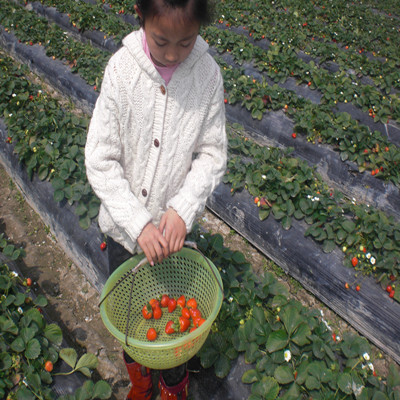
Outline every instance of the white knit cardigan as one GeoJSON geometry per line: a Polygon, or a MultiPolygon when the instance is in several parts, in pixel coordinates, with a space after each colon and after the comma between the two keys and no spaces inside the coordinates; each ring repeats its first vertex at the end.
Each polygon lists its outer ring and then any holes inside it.
{"type": "Polygon", "coordinates": [[[151,221],[157,225],[167,208],[172,207],[184,221],[189,232],[196,217],[203,211],[207,199],[221,179],[226,167],[227,141],[225,129],[225,118],[223,82],[219,67],[207,51],[208,44],[199,36],[191,53],[178,67],[167,86],[142,48],[142,29],[128,35],[123,41],[123,46],[110,60],[105,70],[101,91],[95,106],[89,128],[85,150],[86,173],[91,186],[101,201],[99,223],[102,232],[110,236],[132,253],[142,250],[137,246],[137,239],[145,225],[151,221]]]}

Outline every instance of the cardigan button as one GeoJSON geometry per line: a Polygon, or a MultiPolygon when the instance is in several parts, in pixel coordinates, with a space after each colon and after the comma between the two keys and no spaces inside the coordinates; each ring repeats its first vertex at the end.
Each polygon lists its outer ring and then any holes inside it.
{"type": "Polygon", "coordinates": [[[161,86],[160,87],[161,92],[164,96],[165,95],[166,91],[165,87],[163,85],[161,86]]]}
{"type": "Polygon", "coordinates": [[[146,189],[142,189],[142,193],[143,197],[146,197],[147,195],[147,190],[146,189]]]}
{"type": "Polygon", "coordinates": [[[155,139],[154,141],[154,145],[157,149],[159,147],[160,143],[158,139],[155,139]]]}

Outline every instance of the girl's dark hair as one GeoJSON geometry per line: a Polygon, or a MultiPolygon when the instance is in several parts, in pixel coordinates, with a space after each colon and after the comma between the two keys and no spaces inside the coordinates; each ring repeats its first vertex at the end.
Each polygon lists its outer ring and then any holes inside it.
{"type": "Polygon", "coordinates": [[[214,7],[212,0],[136,0],[136,3],[142,15],[140,19],[140,25],[144,26],[146,18],[152,18],[161,15],[166,11],[177,9],[185,9],[185,18],[197,20],[202,26],[212,23],[214,7]]]}

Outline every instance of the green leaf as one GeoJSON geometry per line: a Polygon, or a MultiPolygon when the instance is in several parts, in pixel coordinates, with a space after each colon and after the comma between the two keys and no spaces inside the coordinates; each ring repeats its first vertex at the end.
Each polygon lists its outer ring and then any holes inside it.
{"type": "Polygon", "coordinates": [[[57,324],[54,323],[47,325],[44,330],[44,336],[51,342],[57,345],[61,345],[63,337],[61,328],[57,325],[57,324]]]}
{"type": "Polygon", "coordinates": [[[108,383],[103,380],[97,381],[94,387],[92,398],[104,399],[108,399],[110,398],[112,394],[111,387],[108,383]]]}
{"type": "Polygon", "coordinates": [[[21,329],[20,336],[24,341],[27,344],[30,340],[34,338],[37,332],[37,328],[30,327],[26,327],[26,328],[21,329]]]}
{"type": "Polygon", "coordinates": [[[279,384],[287,384],[294,381],[294,375],[291,367],[290,367],[286,365],[281,365],[276,368],[274,374],[275,379],[276,379],[279,384]]]}
{"type": "Polygon", "coordinates": [[[75,369],[78,370],[85,367],[93,370],[93,369],[97,368],[98,363],[98,359],[97,358],[94,354],[90,353],[86,353],[79,359],[77,365],[76,363],[75,369]]]}
{"type": "Polygon", "coordinates": [[[336,247],[335,241],[331,240],[328,239],[323,242],[323,251],[326,253],[331,253],[336,247]]]}
{"type": "Polygon", "coordinates": [[[390,364],[389,367],[389,372],[387,378],[387,383],[389,387],[391,387],[400,386],[400,374],[393,364],[390,364]]]}
{"type": "Polygon", "coordinates": [[[242,376],[242,382],[246,384],[250,384],[256,382],[260,380],[260,374],[254,369],[249,369],[251,370],[247,370],[242,376]]]}
{"type": "Polygon", "coordinates": [[[267,351],[271,353],[282,349],[287,345],[289,338],[287,333],[285,330],[281,329],[270,334],[267,341],[266,346],[267,351]]]}
{"type": "Polygon", "coordinates": [[[306,379],[305,384],[307,388],[307,389],[312,390],[316,390],[320,388],[320,383],[318,380],[318,379],[313,376],[308,376],[306,379]]]}
{"type": "Polygon", "coordinates": [[[33,338],[27,343],[25,353],[24,351],[25,356],[29,359],[36,359],[39,355],[41,351],[41,347],[39,341],[35,338],[33,338]]]}
{"type": "Polygon", "coordinates": [[[279,385],[275,379],[271,377],[267,376],[263,376],[262,380],[253,384],[252,393],[252,394],[261,396],[261,399],[266,400],[275,400],[277,397],[279,393],[280,389],[279,385]]]}
{"type": "Polygon", "coordinates": [[[66,362],[72,369],[74,369],[77,362],[78,356],[76,351],[72,348],[64,348],[62,349],[61,349],[59,354],[60,358],[66,362]]]}
{"type": "Polygon", "coordinates": [[[299,314],[298,309],[293,306],[289,305],[290,306],[285,307],[281,314],[281,318],[286,328],[289,337],[304,320],[304,317],[303,317],[299,314]]]}
{"type": "Polygon", "coordinates": [[[0,352],[0,371],[5,371],[10,369],[12,364],[12,360],[10,354],[6,352],[2,352],[1,354],[0,352]]]}
{"type": "Polygon", "coordinates": [[[219,354],[213,347],[210,346],[201,350],[200,359],[202,367],[206,369],[211,367],[217,361],[219,354]]]}
{"type": "Polygon", "coordinates": [[[10,346],[12,350],[18,353],[24,351],[25,349],[25,344],[24,340],[20,337],[17,337],[11,344],[10,346]]]}
{"type": "Polygon", "coordinates": [[[309,339],[308,336],[311,335],[311,330],[307,323],[306,324],[305,322],[300,324],[295,332],[291,337],[291,340],[299,346],[304,346],[304,345],[309,343],[309,339]]]}
{"type": "Polygon", "coordinates": [[[214,368],[216,376],[221,379],[225,377],[229,374],[231,367],[231,362],[229,358],[224,354],[220,354],[215,364],[214,363],[214,368]]]}
{"type": "Polygon", "coordinates": [[[341,390],[345,393],[347,394],[351,394],[352,392],[352,379],[350,374],[346,373],[341,373],[338,378],[338,385],[340,389],[341,390]]]}
{"type": "Polygon", "coordinates": [[[347,220],[342,223],[342,227],[346,232],[351,233],[354,231],[356,226],[354,222],[350,220],[347,220]]]}
{"type": "Polygon", "coordinates": [[[48,302],[48,301],[45,296],[41,295],[38,295],[36,299],[34,299],[34,304],[39,307],[43,308],[47,306],[48,302]]]}

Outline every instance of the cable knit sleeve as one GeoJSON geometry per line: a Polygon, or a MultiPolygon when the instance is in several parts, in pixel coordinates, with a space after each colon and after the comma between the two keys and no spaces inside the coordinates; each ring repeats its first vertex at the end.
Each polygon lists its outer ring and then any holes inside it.
{"type": "Polygon", "coordinates": [[[145,225],[152,219],[151,215],[132,192],[120,162],[121,158],[123,141],[121,135],[119,123],[121,111],[118,106],[121,102],[118,96],[118,82],[115,70],[115,63],[110,62],[105,71],[101,91],[94,109],[88,132],[85,150],[85,161],[87,177],[94,191],[101,201],[102,205],[112,219],[119,231],[125,232],[134,244],[145,225]]]}
{"type": "Polygon", "coordinates": [[[195,152],[196,156],[193,161],[189,172],[185,180],[183,185],[175,196],[168,201],[167,206],[174,208],[184,221],[189,232],[195,219],[204,209],[207,199],[220,181],[225,171],[227,158],[227,140],[225,128],[225,110],[223,88],[223,80],[218,66],[215,70],[215,79],[211,81],[209,88],[209,94],[205,99],[206,105],[204,109],[206,110],[202,132],[198,139],[195,152]]]}

